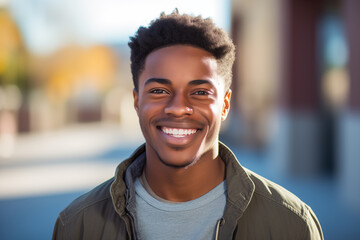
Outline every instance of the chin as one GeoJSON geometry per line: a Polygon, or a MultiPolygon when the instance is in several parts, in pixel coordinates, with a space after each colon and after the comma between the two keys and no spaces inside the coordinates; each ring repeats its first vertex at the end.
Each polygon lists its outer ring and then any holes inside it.
{"type": "Polygon", "coordinates": [[[177,156],[162,156],[161,154],[157,153],[156,153],[158,158],[162,164],[163,164],[169,167],[176,168],[185,168],[189,167],[193,165],[197,162],[198,158],[196,157],[191,157],[185,158],[182,156],[183,158],[181,159],[177,158],[179,157],[179,154],[182,155],[184,154],[180,153],[174,154],[177,156]],[[175,161],[173,160],[176,159],[175,161]]]}

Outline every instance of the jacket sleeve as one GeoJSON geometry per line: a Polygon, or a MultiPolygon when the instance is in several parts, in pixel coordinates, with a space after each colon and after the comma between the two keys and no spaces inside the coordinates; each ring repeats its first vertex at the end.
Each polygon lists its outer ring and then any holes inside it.
{"type": "Polygon", "coordinates": [[[65,227],[62,221],[61,220],[60,216],[59,216],[56,221],[53,232],[52,239],[53,240],[65,240],[65,236],[64,238],[65,233],[64,233],[65,231],[65,227]]]}
{"type": "Polygon", "coordinates": [[[320,223],[319,222],[315,214],[309,206],[308,208],[309,212],[309,216],[307,220],[307,227],[304,240],[305,239],[312,240],[322,240],[324,239],[323,234],[320,223]]]}

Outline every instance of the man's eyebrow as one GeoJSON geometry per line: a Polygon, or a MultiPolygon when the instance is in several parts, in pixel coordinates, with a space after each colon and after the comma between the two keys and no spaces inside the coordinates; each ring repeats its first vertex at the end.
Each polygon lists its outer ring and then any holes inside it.
{"type": "Polygon", "coordinates": [[[156,83],[168,85],[171,85],[171,81],[167,79],[161,78],[150,78],[146,80],[144,84],[145,85],[147,85],[151,83],[156,83]]]}
{"type": "Polygon", "coordinates": [[[199,79],[197,80],[193,80],[189,82],[189,85],[196,85],[207,84],[214,85],[211,81],[207,80],[199,79]]]}

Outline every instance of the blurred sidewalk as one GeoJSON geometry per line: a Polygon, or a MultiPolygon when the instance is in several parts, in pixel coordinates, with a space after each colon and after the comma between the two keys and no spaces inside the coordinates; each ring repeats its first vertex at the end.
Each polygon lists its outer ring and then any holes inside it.
{"type": "Polygon", "coordinates": [[[117,125],[95,124],[87,124],[83,125],[74,125],[57,131],[44,133],[36,133],[17,136],[14,154],[9,158],[0,158],[0,199],[31,196],[42,194],[49,194],[61,192],[77,191],[95,186],[99,183],[113,176],[117,165],[121,160],[121,155],[125,158],[132,152],[134,147],[144,142],[140,129],[136,128],[122,128],[117,125]]]}
{"type": "Polygon", "coordinates": [[[119,146],[124,146],[128,147],[143,141],[143,137],[140,128],[131,126],[131,128],[118,126],[120,125],[100,123],[91,123],[87,124],[83,124],[71,125],[55,131],[40,133],[20,134],[15,141],[14,151],[11,157],[6,158],[0,157],[0,167],[19,164],[36,163],[47,163],[53,161],[61,161],[92,158],[96,155],[100,154],[109,149],[119,146]]]}

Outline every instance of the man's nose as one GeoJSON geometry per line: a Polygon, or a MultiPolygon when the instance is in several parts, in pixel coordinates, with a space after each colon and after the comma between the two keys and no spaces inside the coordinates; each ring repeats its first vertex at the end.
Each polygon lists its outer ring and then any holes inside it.
{"type": "Polygon", "coordinates": [[[187,115],[191,115],[193,112],[193,110],[186,98],[186,97],[181,94],[175,94],[170,100],[166,106],[164,110],[166,114],[171,115],[177,117],[179,117],[187,115]]]}

